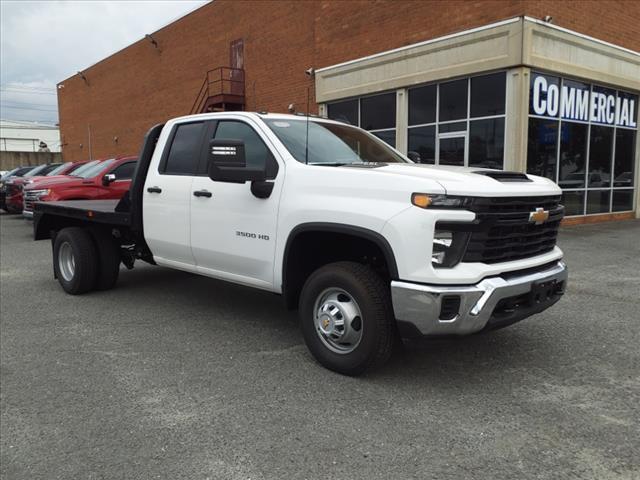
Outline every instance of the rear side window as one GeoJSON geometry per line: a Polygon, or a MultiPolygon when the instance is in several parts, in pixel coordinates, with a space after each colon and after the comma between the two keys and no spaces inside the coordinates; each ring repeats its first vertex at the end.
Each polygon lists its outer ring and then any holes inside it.
{"type": "Polygon", "coordinates": [[[271,153],[258,134],[252,127],[245,123],[237,121],[219,121],[214,137],[215,140],[227,139],[240,140],[244,142],[245,148],[246,164],[248,168],[264,168],[266,162],[267,172],[267,178],[272,179],[276,177],[278,169],[278,165],[271,153]]]}
{"type": "Polygon", "coordinates": [[[124,163],[114,169],[111,173],[116,175],[116,180],[120,180],[131,179],[135,170],[136,162],[130,162],[124,163]]]}
{"type": "Polygon", "coordinates": [[[171,146],[165,161],[164,168],[161,167],[161,173],[167,174],[184,175],[195,175],[200,155],[202,135],[204,126],[204,122],[191,123],[181,124],[177,126],[172,139],[171,146]]]}

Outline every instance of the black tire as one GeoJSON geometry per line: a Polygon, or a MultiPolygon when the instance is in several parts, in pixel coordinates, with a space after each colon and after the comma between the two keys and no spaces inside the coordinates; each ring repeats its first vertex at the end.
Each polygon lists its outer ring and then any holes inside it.
{"type": "Polygon", "coordinates": [[[119,246],[108,230],[96,228],[91,230],[91,234],[96,246],[97,254],[97,273],[94,288],[97,290],[107,290],[114,287],[118,279],[120,268],[121,259],[119,246]]]}
{"type": "Polygon", "coordinates": [[[56,236],[54,243],[53,253],[54,269],[56,276],[63,289],[69,294],[76,295],[88,292],[94,288],[98,267],[96,247],[88,230],[80,227],[68,227],[60,231],[56,236]],[[72,272],[66,271],[61,265],[60,253],[62,249],[66,251],[70,247],[74,262],[74,267],[72,272]]]}
{"type": "Polygon", "coordinates": [[[299,307],[301,326],[306,345],[319,363],[329,369],[342,374],[354,376],[385,363],[391,357],[396,335],[396,329],[390,295],[389,287],[371,267],[353,262],[337,262],[322,267],[312,273],[305,283],[301,294],[299,307]],[[361,339],[353,351],[346,353],[337,353],[326,346],[316,328],[314,305],[325,290],[335,288],[345,291],[355,300],[362,315],[361,323],[362,327],[361,339]]]}

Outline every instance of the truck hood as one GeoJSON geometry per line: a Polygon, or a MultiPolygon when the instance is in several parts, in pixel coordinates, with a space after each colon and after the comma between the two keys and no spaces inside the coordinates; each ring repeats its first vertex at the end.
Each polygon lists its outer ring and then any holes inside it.
{"type": "Polygon", "coordinates": [[[562,191],[556,184],[547,178],[529,175],[519,180],[515,179],[500,178],[500,176],[510,172],[505,171],[470,167],[438,166],[417,164],[405,164],[397,163],[369,169],[370,171],[397,176],[408,176],[428,179],[439,183],[445,190],[448,195],[493,196],[559,195],[562,191]]]}
{"type": "Polygon", "coordinates": [[[66,187],[83,185],[81,184],[86,183],[94,183],[89,179],[85,179],[77,177],[62,175],[58,176],[48,177],[43,177],[26,186],[26,189],[30,190],[37,189],[51,188],[59,186],[64,186],[66,187]]]}

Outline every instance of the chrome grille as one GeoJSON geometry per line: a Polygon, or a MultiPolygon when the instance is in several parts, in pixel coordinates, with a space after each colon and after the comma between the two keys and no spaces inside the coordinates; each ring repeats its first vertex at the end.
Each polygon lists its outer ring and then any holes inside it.
{"type": "Polygon", "coordinates": [[[23,190],[23,210],[29,212],[33,211],[33,206],[34,202],[39,200],[40,193],[33,192],[28,190],[23,190]]]}

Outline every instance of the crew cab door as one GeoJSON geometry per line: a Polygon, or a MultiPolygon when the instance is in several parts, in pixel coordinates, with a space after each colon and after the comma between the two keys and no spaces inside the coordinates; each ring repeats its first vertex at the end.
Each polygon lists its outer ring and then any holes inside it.
{"type": "Polygon", "coordinates": [[[207,147],[200,168],[201,175],[194,178],[191,195],[191,245],[198,271],[204,274],[262,288],[273,289],[273,269],[276,240],[276,228],[280,195],[284,177],[284,168],[279,164],[269,139],[258,124],[250,121],[229,118],[210,122],[204,143],[207,147]],[[247,168],[267,166],[267,183],[273,183],[273,189],[267,198],[258,198],[252,191],[252,182],[240,183],[231,183],[211,180],[206,173],[209,142],[213,139],[217,140],[230,139],[244,141],[247,168]]]}
{"type": "Polygon", "coordinates": [[[204,121],[175,124],[172,128],[159,161],[153,161],[148,171],[143,191],[143,201],[144,235],[156,262],[164,265],[191,270],[195,269],[195,261],[191,252],[190,235],[190,216],[192,185],[202,153],[205,125],[204,121]]]}

